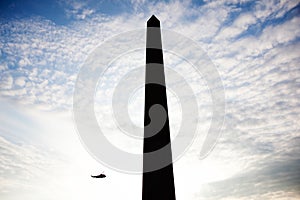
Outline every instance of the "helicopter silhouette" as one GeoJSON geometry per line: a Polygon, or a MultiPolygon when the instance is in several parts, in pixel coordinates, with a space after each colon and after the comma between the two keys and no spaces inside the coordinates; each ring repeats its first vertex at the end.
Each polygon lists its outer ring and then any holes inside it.
{"type": "Polygon", "coordinates": [[[90,176],[93,178],[105,178],[107,176],[103,173],[101,173],[101,174],[93,176],[93,175],[90,176]]]}

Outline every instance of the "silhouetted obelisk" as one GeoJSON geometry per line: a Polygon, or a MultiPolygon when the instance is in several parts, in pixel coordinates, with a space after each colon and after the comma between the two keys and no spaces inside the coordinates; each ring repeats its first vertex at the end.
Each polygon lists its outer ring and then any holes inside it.
{"type": "MultiPolygon", "coordinates": [[[[146,55],[146,76],[145,93],[144,138],[144,142],[143,177],[142,200],[175,200],[175,191],[173,171],[171,145],[169,145],[165,154],[163,155],[159,155],[160,159],[165,159],[170,161],[168,165],[155,171],[146,171],[147,167],[155,162],[150,158],[145,156],[146,153],[156,151],[169,144],[170,144],[170,136],[168,112],[166,91],[162,49],[160,25],[160,21],[153,15],[147,22],[147,32],[146,55]],[[149,112],[150,108],[157,103],[162,106],[166,112],[166,120],[162,127],[158,127],[158,134],[156,128],[156,127],[149,128],[145,127],[156,120],[154,118],[150,119],[149,112]]],[[[153,109],[151,116],[158,118],[161,114],[158,109],[153,109]]]]}

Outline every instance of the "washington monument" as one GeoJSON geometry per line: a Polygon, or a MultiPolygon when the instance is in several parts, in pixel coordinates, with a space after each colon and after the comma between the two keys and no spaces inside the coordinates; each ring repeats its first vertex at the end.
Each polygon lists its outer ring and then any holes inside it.
{"type": "Polygon", "coordinates": [[[167,100],[166,92],[162,45],[161,38],[160,21],[153,15],[147,22],[146,58],[145,100],[144,121],[144,140],[143,152],[144,154],[143,163],[142,200],[175,200],[175,190],[173,170],[169,123],[167,100]],[[153,162],[157,162],[157,160],[150,157],[144,156],[148,153],[157,151],[163,147],[167,148],[164,154],[158,155],[159,159],[162,159],[168,163],[167,165],[156,170],[147,170],[152,165],[153,167],[153,162]],[[159,122],[153,127],[148,126],[155,124],[155,120],[160,119],[161,114],[161,110],[151,108],[151,107],[159,105],[164,109],[164,120],[161,127],[154,127],[159,126],[159,122]]]}

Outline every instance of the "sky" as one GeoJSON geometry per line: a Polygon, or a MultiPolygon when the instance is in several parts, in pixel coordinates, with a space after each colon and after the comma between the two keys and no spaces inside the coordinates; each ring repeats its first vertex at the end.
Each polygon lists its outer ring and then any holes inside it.
{"type": "MultiPolygon", "coordinates": [[[[188,61],[198,57],[191,53],[183,58],[171,49],[164,49],[164,58],[165,66],[181,74],[190,85],[196,95],[200,114],[196,137],[189,149],[174,164],[174,171],[176,194],[177,199],[214,200],[259,199],[300,199],[300,88],[300,2],[296,0],[282,1],[223,0],[217,1],[146,1],[142,0],[120,1],[81,1],[69,0],[65,1],[1,0],[0,5],[0,182],[0,198],[6,200],[28,199],[32,200],[39,199],[141,199],[142,189],[142,175],[122,172],[97,161],[87,150],[80,140],[73,116],[73,96],[77,77],[86,62],[100,46],[122,34],[144,28],[152,13],[160,19],[162,29],[173,31],[191,40],[200,47],[218,71],[224,88],[225,100],[225,112],[223,125],[213,150],[204,158],[199,158],[203,139],[210,126],[212,114],[211,88],[208,87],[205,76],[197,76],[188,61]],[[104,179],[92,179],[89,175],[103,172],[108,176],[104,179]]],[[[95,115],[108,140],[117,147],[128,152],[142,154],[142,140],[128,137],[118,128],[112,116],[111,103],[114,88],[126,73],[131,72],[136,67],[144,67],[144,49],[125,52],[113,60],[95,89],[95,115]]],[[[172,141],[176,137],[181,121],[182,108],[177,95],[172,90],[172,84],[168,84],[168,73],[166,73],[171,135],[172,141]]],[[[133,123],[142,128],[143,104],[143,87],[139,85],[128,102],[128,113],[133,123]]],[[[109,54],[115,52],[116,48],[110,47],[105,51],[109,54]]],[[[162,40],[163,44],[171,38],[165,38],[163,33],[162,40]]],[[[174,45],[181,45],[174,40],[174,45]]]]}

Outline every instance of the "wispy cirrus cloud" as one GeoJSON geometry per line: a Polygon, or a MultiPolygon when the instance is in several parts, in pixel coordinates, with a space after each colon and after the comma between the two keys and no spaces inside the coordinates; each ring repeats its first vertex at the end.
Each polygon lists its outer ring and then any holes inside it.
{"type": "Polygon", "coordinates": [[[88,5],[88,1],[69,0],[65,1],[59,1],[59,4],[64,8],[66,16],[69,18],[74,18],[78,20],[83,20],[87,17],[92,15],[95,11],[95,10],[91,8],[92,7],[88,5]]]}

